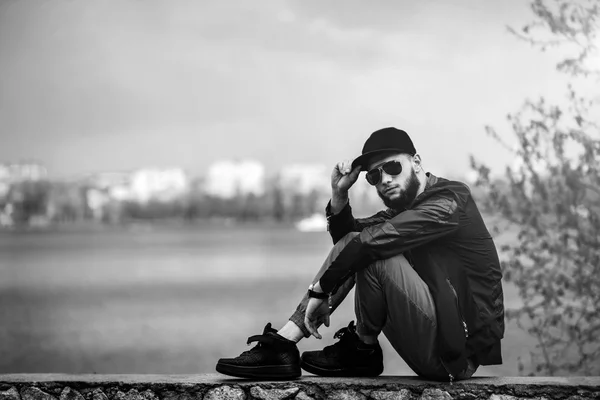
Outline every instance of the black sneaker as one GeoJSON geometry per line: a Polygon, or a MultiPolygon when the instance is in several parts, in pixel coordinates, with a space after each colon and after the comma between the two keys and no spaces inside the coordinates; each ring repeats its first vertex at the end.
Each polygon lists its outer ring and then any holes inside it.
{"type": "Polygon", "coordinates": [[[247,344],[254,342],[259,342],[256,346],[250,350],[243,352],[240,356],[233,358],[220,358],[216,366],[216,370],[220,373],[237,377],[256,379],[293,379],[301,376],[301,372],[299,360],[299,352],[295,342],[288,340],[277,334],[276,330],[271,328],[271,323],[268,323],[265,327],[262,335],[255,335],[248,338],[247,344]]]}
{"type": "Polygon", "coordinates": [[[333,345],[325,347],[322,351],[307,351],[302,354],[301,363],[301,368],[308,372],[321,376],[340,377],[375,377],[382,373],[384,368],[382,350],[379,344],[373,345],[368,345],[362,342],[356,333],[356,329],[353,320],[348,326],[337,331],[333,338],[341,339],[333,345]]]}

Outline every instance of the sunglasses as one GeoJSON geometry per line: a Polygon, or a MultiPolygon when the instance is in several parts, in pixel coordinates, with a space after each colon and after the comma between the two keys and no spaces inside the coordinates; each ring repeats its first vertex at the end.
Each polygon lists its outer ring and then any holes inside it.
{"type": "Polygon", "coordinates": [[[402,171],[402,164],[398,161],[389,161],[378,167],[370,170],[366,174],[366,179],[368,183],[374,186],[380,183],[382,176],[382,171],[389,175],[394,176],[399,175],[402,171]]]}

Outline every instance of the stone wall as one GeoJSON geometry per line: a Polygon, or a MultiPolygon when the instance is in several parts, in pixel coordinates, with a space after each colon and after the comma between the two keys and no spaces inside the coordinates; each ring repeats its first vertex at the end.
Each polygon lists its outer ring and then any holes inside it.
{"type": "Polygon", "coordinates": [[[511,400],[526,399],[567,400],[600,399],[600,377],[549,378],[476,378],[452,384],[423,381],[412,377],[401,377],[385,376],[367,379],[352,379],[324,378],[309,376],[293,381],[253,381],[238,379],[229,379],[221,375],[168,376],[161,375],[46,375],[13,374],[0,376],[0,400],[215,400],[219,399],[234,400],[443,400],[459,399],[464,400],[511,400]]]}

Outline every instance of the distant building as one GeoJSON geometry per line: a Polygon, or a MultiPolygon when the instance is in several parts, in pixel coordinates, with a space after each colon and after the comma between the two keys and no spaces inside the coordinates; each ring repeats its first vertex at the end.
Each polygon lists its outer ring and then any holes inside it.
{"type": "MultiPolygon", "coordinates": [[[[0,164],[0,226],[11,226],[13,222],[12,216],[14,208],[12,202],[16,200],[8,198],[11,187],[15,184],[20,182],[35,181],[46,179],[48,175],[47,170],[43,165],[32,162],[25,162],[21,163],[6,163],[0,164]]],[[[21,195],[21,193],[16,193],[15,198],[21,195]]]]}
{"type": "Polygon", "coordinates": [[[93,219],[98,220],[102,220],[105,214],[105,211],[111,201],[109,194],[101,189],[92,188],[87,190],[86,195],[86,202],[88,207],[91,212],[93,219]]]}
{"type": "MultiPolygon", "coordinates": [[[[332,167],[328,167],[323,165],[307,164],[296,164],[283,167],[279,173],[278,180],[278,186],[283,192],[286,205],[293,205],[293,196],[297,195],[306,196],[312,196],[316,202],[316,210],[320,213],[324,213],[324,209],[331,196],[332,191],[331,186],[331,179],[332,167]]],[[[375,189],[366,182],[362,173],[356,182],[349,191],[349,197],[356,215],[361,216],[369,215],[383,208],[382,202],[379,198],[375,189]]]]}
{"type": "Polygon", "coordinates": [[[122,186],[129,186],[131,178],[131,172],[103,172],[94,175],[88,179],[89,184],[94,187],[100,189],[104,190],[108,190],[113,187],[122,186]]]}
{"type": "Polygon", "coordinates": [[[10,182],[0,181],[0,200],[5,198],[7,195],[10,189],[10,182]]]}
{"type": "Polygon", "coordinates": [[[259,197],[265,193],[265,168],[261,163],[252,160],[236,161],[223,160],[215,163],[209,167],[204,183],[204,192],[209,195],[222,198],[232,198],[238,195],[247,195],[252,194],[259,197]]]}
{"type": "Polygon", "coordinates": [[[0,227],[12,227],[14,224],[13,216],[12,216],[14,208],[12,204],[9,203],[3,207],[0,207],[0,227]]]}
{"type": "Polygon", "coordinates": [[[89,180],[89,184],[93,190],[90,190],[91,196],[96,200],[92,200],[93,203],[102,203],[99,199],[103,196],[99,193],[104,193],[109,199],[120,201],[133,201],[143,203],[153,200],[164,201],[171,201],[185,194],[189,189],[189,180],[186,174],[182,169],[176,168],[158,169],[160,168],[147,168],[138,170],[131,172],[107,172],[96,175],[89,180]]]}
{"type": "MultiPolygon", "coordinates": [[[[168,202],[176,200],[187,194],[190,188],[190,182],[185,172],[179,168],[147,168],[129,172],[106,172],[98,174],[90,178],[87,183],[86,200],[87,205],[95,219],[106,219],[107,215],[118,214],[122,208],[118,205],[126,202],[131,202],[143,204],[151,201],[168,202]]],[[[112,219],[119,219],[113,215],[112,219]]]]}
{"type": "Polygon", "coordinates": [[[47,178],[48,173],[46,168],[40,164],[36,163],[11,163],[9,164],[0,164],[0,182],[9,183],[23,181],[35,181],[47,178]]]}
{"type": "Polygon", "coordinates": [[[105,203],[112,199],[112,200],[123,201],[132,199],[131,190],[131,172],[102,172],[91,177],[88,181],[90,188],[88,191],[88,198],[93,198],[94,200],[88,200],[88,203],[96,204],[105,203]],[[105,198],[105,200],[100,200],[101,198],[105,198]]]}
{"type": "Polygon", "coordinates": [[[331,189],[330,179],[331,170],[324,165],[304,164],[291,164],[283,167],[279,173],[279,182],[280,186],[284,191],[296,194],[307,195],[314,191],[320,193],[330,193],[331,189]]]}
{"type": "Polygon", "coordinates": [[[131,177],[130,186],[131,194],[134,200],[143,203],[153,200],[166,202],[175,200],[185,194],[189,189],[189,180],[184,171],[178,168],[172,168],[168,169],[142,169],[134,172],[131,177]]]}

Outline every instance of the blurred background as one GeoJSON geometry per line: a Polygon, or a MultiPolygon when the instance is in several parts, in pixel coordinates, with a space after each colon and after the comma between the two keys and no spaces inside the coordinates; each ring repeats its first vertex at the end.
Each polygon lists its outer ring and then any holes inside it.
{"type": "MultiPolygon", "coordinates": [[[[596,0],[441,0],[364,2],[356,1],[150,1],[0,0],[0,372],[135,373],[213,373],[217,359],[247,350],[246,337],[261,332],[267,321],[280,328],[287,320],[332,246],[323,212],[330,195],[330,173],[336,162],[358,156],[369,133],[391,125],[410,133],[427,171],[469,184],[494,237],[503,263],[507,326],[503,347],[504,365],[480,368],[476,375],[591,375],[599,373],[600,220],[598,210],[600,145],[598,132],[599,4],[596,0]]],[[[355,217],[369,216],[384,206],[362,176],[349,194],[355,217]]],[[[322,328],[324,339],[301,341],[301,352],[333,343],[333,333],[354,318],[351,298],[333,316],[331,328],[322,328]]],[[[386,375],[413,374],[382,336],[386,375]]]]}

